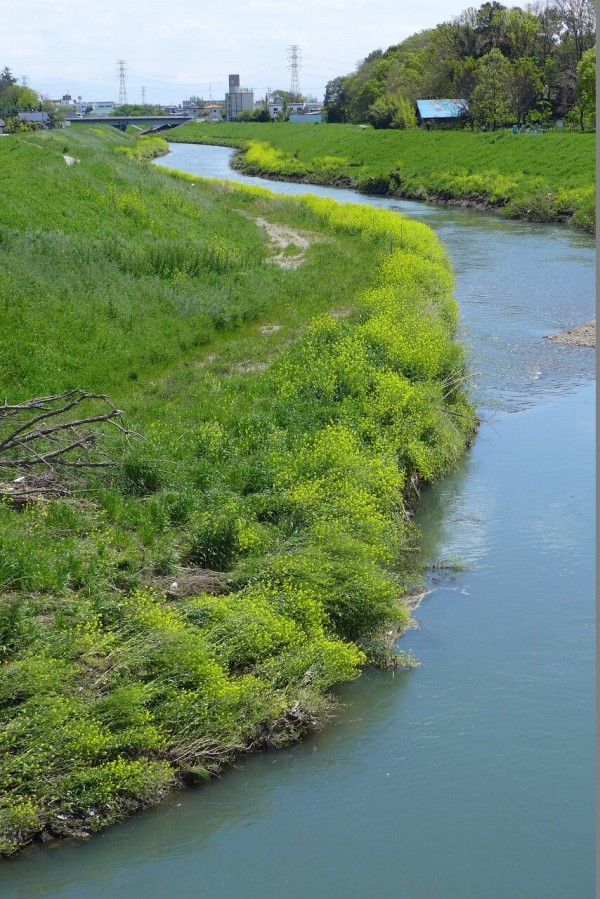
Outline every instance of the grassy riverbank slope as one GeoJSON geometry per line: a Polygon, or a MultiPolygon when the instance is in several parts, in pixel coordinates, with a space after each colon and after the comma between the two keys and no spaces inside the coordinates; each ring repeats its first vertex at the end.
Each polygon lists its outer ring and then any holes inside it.
{"type": "Polygon", "coordinates": [[[595,135],[574,133],[517,134],[507,131],[488,133],[379,130],[352,125],[308,125],[287,123],[205,123],[182,126],[169,135],[169,141],[223,144],[243,148],[237,164],[247,173],[317,183],[352,186],[364,192],[383,192],[406,198],[457,203],[488,208],[510,217],[538,221],[571,221],[577,226],[593,232],[595,225],[595,135]]]}
{"type": "Polygon", "coordinates": [[[84,835],[158,800],[176,784],[198,782],[248,749],[283,745],[327,718],[329,687],[356,676],[366,658],[381,659],[383,625],[406,626],[408,611],[398,598],[414,579],[417,536],[409,518],[417,482],[438,477],[460,457],[474,430],[474,416],[463,395],[464,355],[453,338],[456,310],[446,252],[429,229],[393,214],[311,198],[296,201],[156,170],[139,160],[161,150],[157,141],[141,143],[113,129],[70,129],[4,138],[0,143],[0,265],[3,286],[0,340],[0,394],[11,405],[77,388],[107,396],[122,411],[127,434],[100,420],[89,424],[98,441],[63,457],[73,465],[15,465],[66,444],[57,430],[44,441],[34,435],[45,425],[106,412],[106,404],[93,399],[48,421],[37,407],[0,418],[0,847],[6,855],[39,836],[84,835]],[[80,460],[113,463],[107,468],[77,468],[80,460]],[[18,422],[38,419],[20,432],[18,422]]]}

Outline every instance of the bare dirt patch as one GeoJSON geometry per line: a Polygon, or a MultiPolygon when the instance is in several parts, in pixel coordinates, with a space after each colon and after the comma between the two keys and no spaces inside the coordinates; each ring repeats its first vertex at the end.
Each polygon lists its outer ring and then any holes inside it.
{"type": "Polygon", "coordinates": [[[267,261],[284,269],[296,269],[304,262],[307,250],[315,240],[307,235],[281,225],[270,223],[261,217],[254,219],[257,225],[266,231],[272,248],[274,252],[268,257],[267,261]]]}
{"type": "Polygon", "coordinates": [[[269,324],[271,325],[266,325],[259,328],[260,333],[264,336],[268,336],[277,332],[280,331],[282,326],[278,324],[269,324]]]}
{"type": "Polygon", "coordinates": [[[218,360],[218,355],[213,353],[209,353],[205,358],[205,359],[195,363],[196,367],[203,368],[207,365],[212,364],[218,360]]]}
{"type": "Polygon", "coordinates": [[[243,374],[260,373],[266,370],[268,366],[268,362],[259,362],[244,361],[237,363],[236,368],[239,373],[243,374]]]}
{"type": "Polygon", "coordinates": [[[546,335],[546,339],[572,346],[592,347],[596,347],[596,321],[592,321],[571,329],[566,330],[557,334],[546,335]]]}
{"type": "Polygon", "coordinates": [[[214,571],[209,569],[177,567],[175,576],[162,576],[152,578],[152,586],[156,587],[166,593],[169,598],[177,598],[195,595],[202,593],[221,594],[225,589],[225,583],[228,577],[227,573],[214,571]]]}

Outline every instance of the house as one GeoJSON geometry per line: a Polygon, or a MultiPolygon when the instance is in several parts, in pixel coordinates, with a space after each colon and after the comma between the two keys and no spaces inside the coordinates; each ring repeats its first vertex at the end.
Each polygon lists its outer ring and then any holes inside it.
{"type": "Polygon", "coordinates": [[[223,119],[223,108],[222,104],[214,103],[206,103],[200,113],[200,115],[208,121],[213,122],[221,122],[223,119]]]}
{"type": "Polygon", "coordinates": [[[469,110],[467,101],[463,99],[424,99],[416,101],[417,117],[420,125],[428,130],[432,128],[450,128],[464,121],[468,114],[469,110]]]}
{"type": "Polygon", "coordinates": [[[21,122],[33,124],[43,128],[47,128],[51,127],[50,116],[45,112],[19,112],[18,116],[21,122]]]}

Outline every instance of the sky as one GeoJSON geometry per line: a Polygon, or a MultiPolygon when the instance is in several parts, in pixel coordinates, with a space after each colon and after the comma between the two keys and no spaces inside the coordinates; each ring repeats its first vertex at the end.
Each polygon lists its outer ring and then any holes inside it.
{"type": "MultiPolygon", "coordinates": [[[[218,100],[224,97],[229,72],[239,74],[241,86],[254,89],[256,99],[270,89],[290,89],[289,48],[294,44],[301,49],[300,92],[322,99],[327,81],[353,71],[357,63],[371,52],[400,42],[410,35],[452,18],[470,5],[479,6],[482,0],[327,0],[303,0],[287,3],[276,0],[230,0],[222,4],[181,0],[83,0],[12,0],[9,11],[5,8],[0,36],[0,69],[7,65],[18,81],[55,100],[67,93],[91,101],[119,100],[119,60],[125,60],[127,102],[147,103],[176,104],[192,95],[218,100]]],[[[506,7],[518,4],[504,0],[506,7]]]]}

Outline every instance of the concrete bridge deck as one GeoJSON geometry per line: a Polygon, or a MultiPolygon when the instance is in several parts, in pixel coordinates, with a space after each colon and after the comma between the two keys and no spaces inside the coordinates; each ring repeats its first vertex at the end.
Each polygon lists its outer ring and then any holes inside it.
{"type": "Polygon", "coordinates": [[[143,132],[155,132],[170,129],[193,120],[188,116],[123,116],[83,117],[67,116],[66,120],[72,125],[109,125],[125,132],[128,125],[134,125],[141,128],[143,132]]]}

